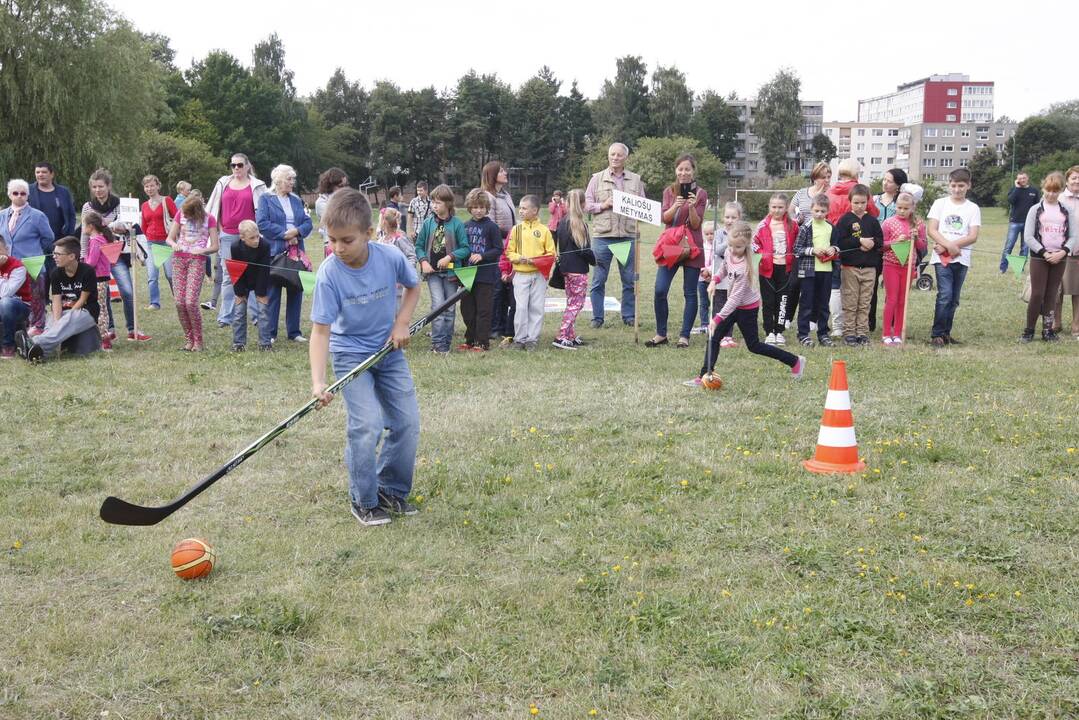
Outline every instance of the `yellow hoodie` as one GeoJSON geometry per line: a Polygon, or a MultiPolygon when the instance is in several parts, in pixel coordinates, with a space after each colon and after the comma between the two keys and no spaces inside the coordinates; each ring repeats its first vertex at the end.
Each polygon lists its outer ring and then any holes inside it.
{"type": "Polygon", "coordinates": [[[522,258],[532,258],[545,255],[555,256],[555,245],[549,229],[538,221],[524,221],[514,226],[510,233],[510,238],[507,247],[507,258],[513,263],[513,267],[516,272],[525,273],[538,272],[535,266],[521,262],[522,258]]]}

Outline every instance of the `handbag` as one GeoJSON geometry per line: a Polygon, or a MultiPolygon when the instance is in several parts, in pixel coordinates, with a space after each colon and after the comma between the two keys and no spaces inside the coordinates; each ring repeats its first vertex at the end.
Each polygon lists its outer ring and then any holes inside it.
{"type": "Polygon", "coordinates": [[[291,255],[288,249],[273,257],[269,274],[271,282],[278,287],[302,291],[302,283],[300,279],[299,272],[307,269],[303,263],[298,258],[291,255]]]}
{"type": "Polygon", "coordinates": [[[556,261],[548,281],[549,286],[556,289],[565,289],[565,277],[557,261],[556,261]]]}

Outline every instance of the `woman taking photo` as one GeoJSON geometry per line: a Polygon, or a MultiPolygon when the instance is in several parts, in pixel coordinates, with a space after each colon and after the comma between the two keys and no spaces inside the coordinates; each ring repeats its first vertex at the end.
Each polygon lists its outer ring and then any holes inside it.
{"type": "MultiPolygon", "coordinates": [[[[214,288],[210,304],[203,304],[203,309],[218,310],[217,322],[220,327],[231,326],[234,301],[234,295],[231,280],[227,272],[223,272],[223,261],[231,258],[231,247],[239,238],[238,225],[244,220],[255,221],[260,197],[267,192],[267,185],[257,177],[248,157],[242,153],[234,153],[230,161],[231,175],[222,176],[215,185],[206,206],[207,213],[217,218],[220,234],[220,248],[214,263],[214,288]]],[[[253,307],[250,311],[253,318],[256,311],[253,307]]]]}
{"type": "MultiPolygon", "coordinates": [[[[112,191],[112,176],[106,169],[98,169],[90,176],[89,187],[91,198],[82,208],[82,214],[92,211],[98,213],[114,234],[124,240],[124,248],[116,263],[111,265],[110,272],[116,283],[121,296],[127,331],[127,339],[131,341],[147,341],[152,338],[138,331],[135,322],[130,246],[130,226],[119,221],[119,210],[120,200],[112,191]]],[[[107,298],[102,300],[109,314],[109,326],[113,341],[116,336],[111,304],[107,298]]],[[[80,240],[81,248],[80,257],[85,258],[88,251],[89,237],[83,232],[80,240]]]]}
{"type": "Polygon", "coordinates": [[[662,204],[662,218],[668,229],[685,226],[688,231],[683,252],[676,262],[658,265],[656,278],[654,304],[657,327],[656,335],[644,344],[649,347],[667,344],[668,298],[670,287],[680,267],[683,272],[683,294],[685,300],[682,323],[676,347],[688,347],[692,325],[697,313],[697,287],[700,271],[704,263],[701,226],[707,203],[707,192],[696,184],[696,160],[691,154],[684,154],[677,159],[675,165],[675,182],[664,189],[662,204]]]}
{"type": "MultiPolygon", "coordinates": [[[[305,211],[302,200],[292,192],[295,184],[296,174],[293,168],[287,165],[278,165],[271,172],[272,192],[262,194],[259,200],[257,215],[257,225],[262,236],[269,244],[272,257],[287,252],[290,259],[300,260],[309,272],[313,268],[304,250],[304,240],[312,230],[312,221],[305,211]]],[[[297,282],[288,286],[285,319],[288,340],[301,343],[308,341],[300,332],[300,318],[303,295],[301,285],[297,282]]],[[[276,339],[280,310],[282,288],[271,281],[266,308],[271,337],[276,339]]]]}

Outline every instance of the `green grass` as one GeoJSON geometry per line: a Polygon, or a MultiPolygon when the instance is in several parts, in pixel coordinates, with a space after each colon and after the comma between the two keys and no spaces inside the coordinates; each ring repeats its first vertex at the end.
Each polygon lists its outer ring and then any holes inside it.
{"type": "MultiPolygon", "coordinates": [[[[623,326],[581,331],[593,344],[584,351],[432,356],[422,335],[409,352],[424,421],[415,491],[421,514],[380,529],[363,529],[347,513],[341,403],[306,420],[170,519],[150,529],[107,526],[95,514],[106,493],[154,505],[177,496],[308,399],[307,349],[291,345],[272,355],[228,355],[228,334],[209,321],[207,354],[184,355],[174,312],[141,313],[152,343],[38,367],[5,362],[4,469],[0,476],[0,602],[0,718],[268,718],[527,718],[532,703],[548,718],[687,718],[1058,718],[1079,716],[1079,616],[1076,599],[1076,344],[1017,346],[1024,311],[1013,276],[995,273],[1004,216],[990,210],[955,325],[964,346],[935,353],[926,347],[933,295],[917,292],[910,303],[915,342],[903,349],[813,349],[804,382],[792,383],[781,365],[738,349],[722,353],[722,392],[693,391],[678,384],[698,369],[704,347],[643,349],[623,326]],[[812,456],[832,358],[847,359],[858,439],[870,469],[853,477],[821,477],[801,471],[799,460],[812,456]],[[208,580],[184,583],[167,568],[171,544],[194,534],[214,543],[221,561],[208,580]]],[[[642,339],[650,335],[653,263],[642,261],[642,339]]],[[[556,316],[549,315],[543,340],[553,337],[556,316]]]]}

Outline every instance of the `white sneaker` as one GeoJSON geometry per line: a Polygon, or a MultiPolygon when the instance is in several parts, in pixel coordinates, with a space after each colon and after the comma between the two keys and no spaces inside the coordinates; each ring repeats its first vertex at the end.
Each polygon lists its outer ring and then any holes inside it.
{"type": "Polygon", "coordinates": [[[778,346],[785,346],[786,344],[785,336],[778,332],[775,336],[775,344],[778,346]]]}
{"type": "Polygon", "coordinates": [[[883,336],[882,339],[882,343],[889,346],[895,343],[891,336],[883,336]]]}
{"type": "Polygon", "coordinates": [[[301,334],[289,339],[291,341],[297,343],[308,343],[308,339],[301,334]]]}
{"type": "Polygon", "coordinates": [[[765,339],[765,343],[772,345],[776,344],[776,335],[772,333],[768,333],[765,339]]]}

